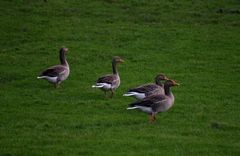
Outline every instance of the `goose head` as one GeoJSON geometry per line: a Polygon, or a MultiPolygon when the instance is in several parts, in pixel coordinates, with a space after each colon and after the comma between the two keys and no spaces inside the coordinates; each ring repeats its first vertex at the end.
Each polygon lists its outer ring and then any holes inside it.
{"type": "Polygon", "coordinates": [[[125,62],[124,61],[124,60],[118,56],[114,56],[112,60],[113,64],[117,64],[125,62]]]}
{"type": "Polygon", "coordinates": [[[170,79],[165,75],[166,74],[161,73],[159,74],[155,77],[155,80],[156,84],[161,85],[161,81],[165,81],[170,79]]]}
{"type": "Polygon", "coordinates": [[[66,48],[64,47],[60,49],[60,52],[67,53],[68,52],[68,48],[66,48]]]}
{"type": "Polygon", "coordinates": [[[166,80],[166,82],[164,84],[165,87],[168,87],[179,86],[180,84],[173,80],[166,80]]]}

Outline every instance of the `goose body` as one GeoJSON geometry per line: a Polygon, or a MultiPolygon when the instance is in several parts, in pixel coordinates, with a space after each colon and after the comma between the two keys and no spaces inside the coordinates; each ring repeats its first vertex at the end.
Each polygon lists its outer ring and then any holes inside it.
{"type": "Polygon", "coordinates": [[[61,48],[59,54],[60,52],[60,60],[61,64],[53,66],[50,67],[43,71],[37,78],[40,79],[45,79],[49,82],[53,84],[57,87],[60,83],[67,79],[70,73],[70,70],[69,65],[65,57],[65,53],[69,50],[66,48],[61,48]]]}
{"type": "Polygon", "coordinates": [[[111,91],[111,97],[113,96],[114,92],[120,85],[120,77],[116,67],[118,63],[120,63],[124,62],[120,57],[116,56],[114,57],[113,57],[112,61],[112,65],[113,73],[111,74],[105,75],[97,79],[96,84],[91,86],[94,88],[98,88],[102,90],[103,91],[104,91],[106,97],[106,92],[109,91],[111,91]]]}
{"type": "Polygon", "coordinates": [[[111,74],[110,76],[110,74],[99,78],[96,83],[97,84],[93,85],[93,87],[100,88],[103,90],[108,91],[106,90],[117,89],[120,85],[120,78],[118,74],[111,74]]]}
{"type": "Polygon", "coordinates": [[[168,80],[168,79],[164,74],[160,74],[155,77],[155,84],[153,83],[142,85],[135,88],[129,89],[128,92],[123,95],[124,96],[132,96],[139,100],[140,100],[148,96],[155,94],[165,94],[163,84],[160,82],[164,80],[168,80]]]}
{"type": "Polygon", "coordinates": [[[134,109],[138,109],[150,115],[150,122],[151,122],[155,121],[156,117],[155,117],[157,113],[164,112],[168,110],[173,106],[174,102],[174,96],[170,89],[170,87],[179,85],[179,84],[172,80],[167,80],[164,84],[165,95],[163,94],[155,94],[147,97],[139,101],[137,101],[129,105],[128,110],[134,109]]]}

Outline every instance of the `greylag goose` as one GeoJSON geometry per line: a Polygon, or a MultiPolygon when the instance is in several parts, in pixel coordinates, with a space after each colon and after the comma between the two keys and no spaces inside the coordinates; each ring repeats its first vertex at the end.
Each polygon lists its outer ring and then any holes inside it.
{"type": "Polygon", "coordinates": [[[112,68],[113,74],[109,74],[101,77],[96,81],[96,84],[91,87],[95,88],[99,88],[104,91],[105,97],[107,91],[111,91],[111,96],[109,97],[113,97],[114,93],[114,89],[115,90],[119,87],[120,83],[120,79],[118,71],[116,66],[118,65],[116,64],[123,63],[124,61],[124,60],[117,56],[115,56],[114,58],[113,56],[112,63],[112,68]]]}
{"type": "Polygon", "coordinates": [[[155,94],[145,98],[143,100],[135,102],[129,105],[128,110],[133,109],[139,109],[144,112],[148,114],[149,114],[149,121],[152,122],[156,120],[156,114],[160,112],[164,112],[171,108],[174,103],[174,96],[169,87],[176,86],[180,85],[173,80],[167,80],[164,84],[165,95],[163,94],[155,94]]]}
{"type": "Polygon", "coordinates": [[[66,48],[61,48],[59,53],[60,61],[61,64],[50,67],[42,72],[37,78],[40,79],[45,79],[49,82],[55,85],[57,88],[60,83],[68,78],[70,72],[69,65],[65,57],[65,53],[69,50],[66,48]]]}
{"type": "Polygon", "coordinates": [[[147,84],[139,86],[135,88],[129,89],[127,93],[122,96],[132,96],[139,100],[143,99],[144,98],[153,94],[165,94],[164,92],[163,83],[162,85],[161,81],[169,80],[168,79],[165,75],[161,73],[162,74],[158,74],[155,78],[155,84],[151,83],[152,84],[147,84]]]}

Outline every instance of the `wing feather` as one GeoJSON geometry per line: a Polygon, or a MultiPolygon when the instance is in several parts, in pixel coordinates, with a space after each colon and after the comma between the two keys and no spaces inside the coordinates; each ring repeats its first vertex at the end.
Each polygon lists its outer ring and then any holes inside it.
{"type": "Polygon", "coordinates": [[[43,76],[56,77],[65,73],[66,72],[66,68],[64,66],[58,65],[56,66],[54,66],[47,69],[40,74],[40,76],[43,76]]]}
{"type": "Polygon", "coordinates": [[[157,89],[159,86],[155,84],[145,84],[147,85],[143,85],[135,88],[129,89],[129,92],[133,92],[144,93],[151,92],[157,89]]]}
{"type": "Polygon", "coordinates": [[[107,83],[112,85],[113,84],[117,81],[117,76],[115,75],[107,75],[100,77],[97,81],[97,83],[107,83]]]}
{"type": "Polygon", "coordinates": [[[137,101],[129,105],[131,107],[136,106],[140,106],[151,107],[156,104],[158,104],[168,99],[167,98],[165,95],[152,95],[148,97],[147,97],[140,101],[137,101]]]}

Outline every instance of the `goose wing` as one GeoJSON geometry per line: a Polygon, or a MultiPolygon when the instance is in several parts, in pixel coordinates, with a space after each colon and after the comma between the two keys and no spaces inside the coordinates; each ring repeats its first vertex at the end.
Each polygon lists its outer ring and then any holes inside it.
{"type": "Polygon", "coordinates": [[[143,99],[144,100],[138,101],[137,101],[129,105],[131,107],[137,106],[150,107],[154,107],[154,105],[160,104],[162,102],[168,99],[167,98],[165,95],[157,94],[159,95],[152,95],[143,99]]]}
{"type": "Polygon", "coordinates": [[[107,75],[100,77],[97,81],[97,83],[104,83],[111,84],[111,85],[115,83],[118,79],[119,78],[115,75],[107,75]]]}
{"type": "Polygon", "coordinates": [[[65,73],[67,69],[63,66],[61,65],[56,65],[58,66],[54,66],[47,69],[40,74],[40,76],[43,76],[56,77],[65,73]]]}
{"type": "Polygon", "coordinates": [[[143,93],[150,92],[155,90],[160,86],[158,86],[155,84],[145,84],[147,85],[143,85],[135,88],[129,89],[128,93],[129,92],[134,92],[143,93]]]}

